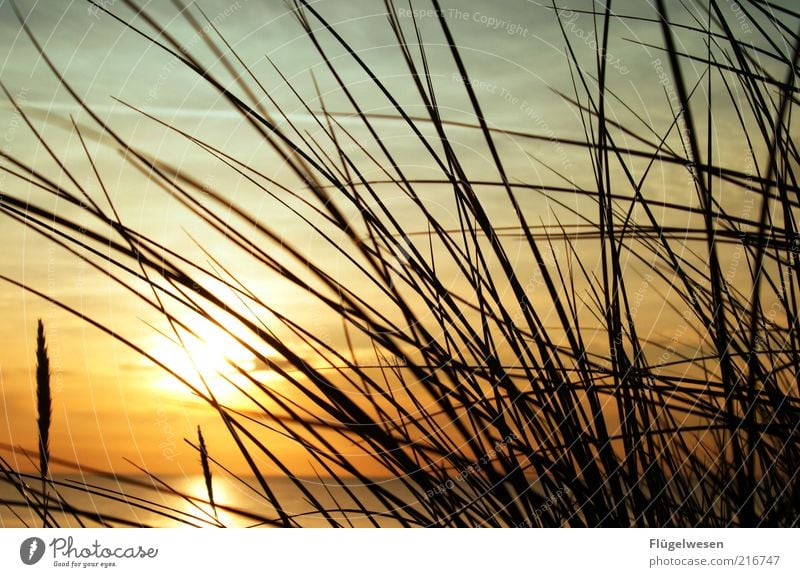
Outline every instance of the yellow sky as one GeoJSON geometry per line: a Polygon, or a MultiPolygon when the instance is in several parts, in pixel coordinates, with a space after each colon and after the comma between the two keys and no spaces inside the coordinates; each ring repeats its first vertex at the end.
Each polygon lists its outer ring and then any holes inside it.
{"type": "MultiPolygon", "coordinates": [[[[52,456],[119,471],[134,471],[127,459],[151,471],[198,474],[198,455],[185,442],[201,424],[212,451],[230,458],[231,468],[245,471],[218,416],[183,386],[131,350],[50,303],[10,285],[0,285],[0,442],[35,447],[34,347],[36,319],[44,320],[52,368],[54,407],[52,456]]],[[[204,185],[229,195],[297,248],[324,263],[331,274],[358,281],[354,269],[285,207],[199,149],[110,99],[117,96],[204,138],[290,187],[299,186],[255,132],[191,72],[106,17],[94,14],[81,5],[23,4],[32,13],[29,24],[55,62],[103,118],[146,152],[195,176],[204,185]]],[[[339,319],[314,299],[274,273],[253,267],[253,260],[169,198],[157,184],[125,164],[109,139],[93,139],[88,119],[58,86],[21,32],[8,4],[0,5],[0,28],[5,57],[2,80],[93,198],[104,198],[75,132],[66,124],[71,114],[86,131],[90,152],[126,225],[156,238],[196,263],[212,266],[208,257],[193,241],[198,240],[238,279],[276,309],[326,338],[335,349],[344,350],[346,341],[339,319]]],[[[8,218],[0,216],[0,263],[3,273],[50,295],[119,332],[202,387],[192,373],[199,367],[221,402],[247,406],[217,372],[234,375],[223,359],[231,358],[266,385],[290,397],[297,394],[218,329],[209,329],[171,303],[170,310],[196,328],[205,343],[190,343],[188,358],[162,315],[133,297],[107,278],[8,218]]],[[[484,84],[474,86],[494,126],[581,137],[580,117],[553,92],[569,89],[571,81],[564,71],[558,31],[524,1],[491,7],[498,21],[520,23],[520,30],[488,26],[479,19],[454,19],[453,26],[471,68],[484,84]]],[[[348,110],[347,102],[280,1],[266,7],[244,1],[233,4],[209,2],[203,8],[228,36],[301,128],[314,132],[318,128],[262,56],[267,53],[317,106],[310,68],[314,70],[329,110],[348,110]]],[[[379,8],[363,1],[328,8],[402,101],[418,107],[379,8]]],[[[585,153],[546,143],[532,149],[509,137],[498,141],[516,183],[552,181],[553,175],[539,161],[569,172],[570,177],[592,182],[585,153]]],[[[645,110],[661,110],[648,120],[663,125],[665,108],[645,105],[663,97],[649,51],[621,43],[616,48],[631,72],[617,70],[612,82],[645,110]]],[[[7,103],[0,110],[4,150],[26,159],[63,185],[72,187],[7,103]]],[[[464,119],[465,99],[445,50],[432,46],[431,57],[442,99],[454,119],[464,119]]],[[[380,125],[399,152],[406,169],[422,178],[432,173],[409,134],[393,122],[380,125]]],[[[389,112],[346,56],[333,58],[355,93],[377,113],[389,112]]],[[[0,184],[68,218],[83,218],[77,209],[60,204],[5,173],[0,184]]],[[[454,128],[459,152],[477,171],[488,162],[479,134],[454,128]]],[[[300,473],[312,472],[296,444],[266,430],[264,440],[276,454],[286,455],[300,473]]],[[[382,194],[411,231],[418,231],[419,214],[390,186],[382,194]]],[[[481,191],[496,225],[513,222],[511,211],[496,189],[481,191]]],[[[520,199],[531,220],[553,224],[552,207],[534,193],[520,199]]],[[[689,202],[694,193],[681,186],[681,169],[663,175],[663,192],[674,202],[689,202]]],[[[453,208],[435,186],[424,191],[433,211],[457,224],[453,208]]],[[[175,17],[171,27],[189,48],[210,58],[185,21],[175,17]]],[[[313,364],[319,360],[265,312],[263,319],[313,364]]],[[[354,344],[360,363],[376,359],[368,341],[361,339],[354,344]]],[[[644,305],[639,314],[667,320],[670,313],[644,305]]],[[[531,267],[530,258],[514,253],[514,241],[507,241],[521,271],[531,267]]],[[[176,14],[159,5],[157,15],[171,21],[176,14]]],[[[298,199],[284,201],[314,219],[298,199]]],[[[385,178],[376,167],[364,169],[368,178],[385,178]]],[[[349,150],[370,165],[353,142],[349,150]]],[[[441,264],[440,274],[462,280],[441,264]]],[[[274,351],[261,344],[260,352],[273,359],[274,351]]],[[[619,120],[630,120],[630,114],[619,107],[619,120]]],[[[731,127],[719,126],[721,143],[731,127]]],[[[366,135],[351,123],[357,141],[366,135]]],[[[422,22],[425,30],[433,31],[434,22],[422,22]]],[[[653,325],[653,337],[667,332],[653,325]]],[[[266,463],[263,472],[280,473],[266,463]]],[[[699,337],[685,336],[687,346],[699,337]]],[[[21,469],[30,467],[17,455],[21,469]]],[[[366,290],[364,299],[378,298],[366,290]]],[[[620,36],[638,30],[618,30],[620,36]]]]}

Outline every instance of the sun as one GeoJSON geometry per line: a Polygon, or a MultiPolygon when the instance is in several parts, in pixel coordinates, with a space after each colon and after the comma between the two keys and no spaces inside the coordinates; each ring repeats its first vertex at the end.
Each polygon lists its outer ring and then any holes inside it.
{"type": "MultiPolygon", "coordinates": [[[[211,328],[195,334],[186,333],[180,335],[180,341],[174,335],[170,338],[160,335],[155,338],[148,351],[150,355],[201,392],[206,393],[207,387],[218,401],[229,404],[237,399],[244,400],[244,395],[237,387],[248,387],[248,379],[240,371],[252,374],[256,372],[259,365],[254,354],[230,335],[216,328],[211,328]]],[[[193,394],[191,390],[186,384],[171,374],[165,373],[158,377],[155,384],[159,391],[177,395],[193,394]]]]}

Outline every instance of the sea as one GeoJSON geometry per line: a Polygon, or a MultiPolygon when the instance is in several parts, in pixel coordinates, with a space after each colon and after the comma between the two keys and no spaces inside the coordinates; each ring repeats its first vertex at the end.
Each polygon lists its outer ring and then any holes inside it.
{"type": "MultiPolygon", "coordinates": [[[[227,478],[211,477],[215,506],[211,506],[204,477],[154,477],[142,476],[121,477],[61,475],[54,478],[52,486],[48,486],[48,525],[66,528],[100,527],[280,527],[280,516],[269,500],[261,483],[254,477],[227,478]]],[[[264,480],[269,491],[274,495],[286,517],[300,527],[350,527],[399,526],[398,516],[405,516],[403,510],[381,502],[370,489],[355,479],[336,481],[332,479],[291,479],[284,477],[269,477],[264,480]],[[328,510],[327,517],[319,510],[328,510]]],[[[27,505],[19,486],[4,478],[0,483],[0,528],[43,527],[42,508],[27,505]]],[[[379,481],[387,492],[414,506],[414,499],[406,486],[396,478],[379,481]]],[[[41,482],[27,479],[29,494],[41,495],[41,482]]]]}

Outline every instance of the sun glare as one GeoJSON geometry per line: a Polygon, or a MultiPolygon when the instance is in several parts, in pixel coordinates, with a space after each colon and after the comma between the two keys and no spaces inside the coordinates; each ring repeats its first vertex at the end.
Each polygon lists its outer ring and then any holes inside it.
{"type": "MultiPolygon", "coordinates": [[[[206,331],[201,338],[189,335],[182,335],[183,342],[179,343],[175,339],[159,338],[149,349],[150,354],[198,390],[205,393],[207,387],[219,402],[228,403],[244,397],[235,385],[242,387],[247,386],[247,378],[240,374],[239,369],[251,374],[257,370],[257,362],[254,355],[228,335],[218,332],[206,331]]],[[[159,390],[181,395],[192,394],[184,382],[170,374],[164,374],[157,379],[155,385],[159,390]]]]}
{"type": "MultiPolygon", "coordinates": [[[[182,488],[185,494],[191,496],[196,507],[187,508],[184,503],[183,507],[187,512],[198,516],[201,522],[205,521],[206,526],[216,526],[218,522],[230,526],[236,525],[237,520],[236,516],[220,508],[214,510],[208,502],[208,494],[205,479],[201,476],[187,478],[182,488]]],[[[236,496],[225,479],[214,477],[212,483],[215,503],[219,505],[226,505],[234,501],[236,496]]]]}

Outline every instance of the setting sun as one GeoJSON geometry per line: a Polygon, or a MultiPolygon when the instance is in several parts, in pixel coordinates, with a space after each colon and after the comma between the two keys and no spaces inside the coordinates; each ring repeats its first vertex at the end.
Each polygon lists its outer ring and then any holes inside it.
{"type": "MultiPolygon", "coordinates": [[[[220,403],[229,404],[244,397],[236,386],[247,386],[247,379],[240,374],[240,370],[253,374],[257,369],[255,356],[229,336],[214,329],[204,330],[202,338],[187,334],[181,335],[182,343],[160,335],[148,349],[151,355],[198,390],[205,395],[206,386],[220,403]]],[[[186,384],[170,374],[160,371],[154,385],[160,389],[178,395],[194,395],[193,391],[186,384]]]]}

